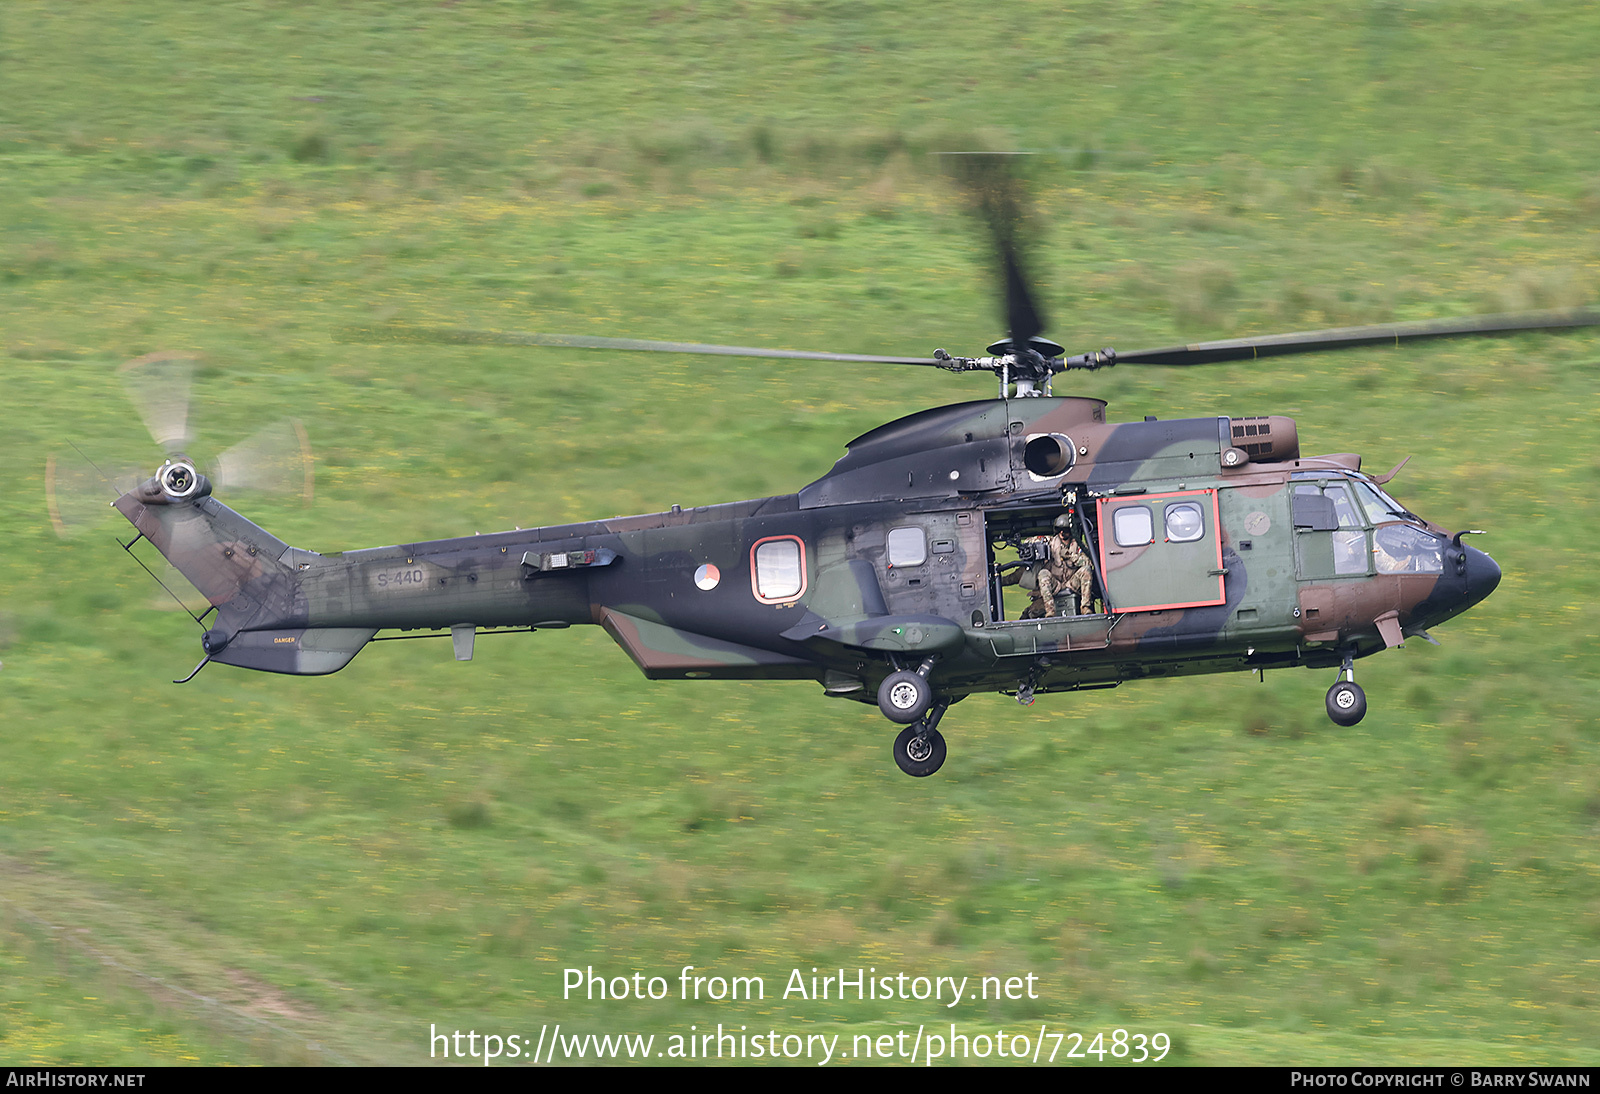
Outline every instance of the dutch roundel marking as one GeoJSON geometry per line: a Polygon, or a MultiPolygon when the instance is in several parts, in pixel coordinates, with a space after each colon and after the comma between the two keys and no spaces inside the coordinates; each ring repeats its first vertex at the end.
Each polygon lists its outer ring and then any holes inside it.
{"type": "Polygon", "coordinates": [[[720,571],[716,565],[707,563],[698,567],[694,574],[694,582],[701,591],[709,591],[717,587],[720,581],[720,571]]]}
{"type": "Polygon", "coordinates": [[[1257,511],[1247,515],[1245,522],[1245,529],[1250,535],[1257,536],[1265,534],[1270,528],[1271,522],[1267,514],[1263,512],[1257,511]]]}

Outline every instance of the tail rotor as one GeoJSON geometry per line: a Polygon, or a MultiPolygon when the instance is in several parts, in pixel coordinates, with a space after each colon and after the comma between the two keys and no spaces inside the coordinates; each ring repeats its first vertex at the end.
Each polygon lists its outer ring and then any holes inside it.
{"type": "MultiPolygon", "coordinates": [[[[123,390],[166,460],[153,472],[168,495],[180,499],[198,492],[203,476],[217,492],[254,491],[288,497],[299,495],[307,506],[314,496],[314,463],[308,435],[302,423],[289,419],[273,422],[203,463],[190,458],[186,452],[195,442],[190,416],[196,356],[161,351],[139,357],[122,364],[116,372],[123,390]]],[[[150,471],[122,459],[111,465],[93,462],[74,444],[74,453],[49,453],[45,470],[46,509],[53,531],[64,540],[77,539],[96,529],[110,512],[110,503],[151,477],[150,471]]]]}

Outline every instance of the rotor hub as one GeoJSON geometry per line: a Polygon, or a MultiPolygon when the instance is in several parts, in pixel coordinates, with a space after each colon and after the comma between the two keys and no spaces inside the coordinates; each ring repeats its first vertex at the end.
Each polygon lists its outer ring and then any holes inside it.
{"type": "Polygon", "coordinates": [[[173,500],[184,500],[195,495],[199,489],[202,479],[192,464],[185,459],[168,460],[157,472],[156,478],[163,491],[173,500]]]}

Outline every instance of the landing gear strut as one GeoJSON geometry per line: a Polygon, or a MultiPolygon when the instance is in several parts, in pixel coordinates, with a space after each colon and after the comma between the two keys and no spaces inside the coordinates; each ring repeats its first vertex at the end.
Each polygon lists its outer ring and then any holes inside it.
{"type": "Polygon", "coordinates": [[[1361,721],[1368,709],[1364,690],[1354,682],[1354,653],[1346,653],[1340,671],[1340,680],[1329,689],[1325,702],[1327,712],[1331,720],[1341,726],[1353,726],[1361,721]]]}
{"type": "Polygon", "coordinates": [[[897,736],[893,748],[895,762],[903,772],[914,777],[925,777],[939,770],[945,760],[947,752],[945,740],[936,728],[949,705],[949,700],[942,700],[914,725],[909,725],[897,736]]]}

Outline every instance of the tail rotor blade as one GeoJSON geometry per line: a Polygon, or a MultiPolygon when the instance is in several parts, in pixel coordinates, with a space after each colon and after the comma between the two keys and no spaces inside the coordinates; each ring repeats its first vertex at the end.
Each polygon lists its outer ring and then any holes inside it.
{"type": "Polygon", "coordinates": [[[167,454],[183,451],[189,442],[188,416],[195,358],[186,355],[162,352],[149,354],[127,362],[118,370],[126,391],[156,443],[167,454]]]}
{"type": "Polygon", "coordinates": [[[164,611],[182,610],[193,616],[199,615],[211,606],[207,598],[192,586],[188,580],[168,561],[161,569],[156,579],[161,588],[153,591],[147,606],[153,610],[164,611]]]}
{"type": "Polygon", "coordinates": [[[133,468],[119,469],[104,475],[80,456],[58,456],[51,452],[47,457],[45,472],[46,509],[53,529],[61,539],[73,539],[91,530],[111,513],[110,504],[116,497],[137,485],[145,476],[133,468]]]}
{"type": "Polygon", "coordinates": [[[211,477],[217,490],[249,489],[285,495],[300,493],[306,504],[310,504],[313,492],[313,465],[308,436],[300,422],[292,420],[284,420],[268,426],[223,452],[216,460],[211,477]]]}

